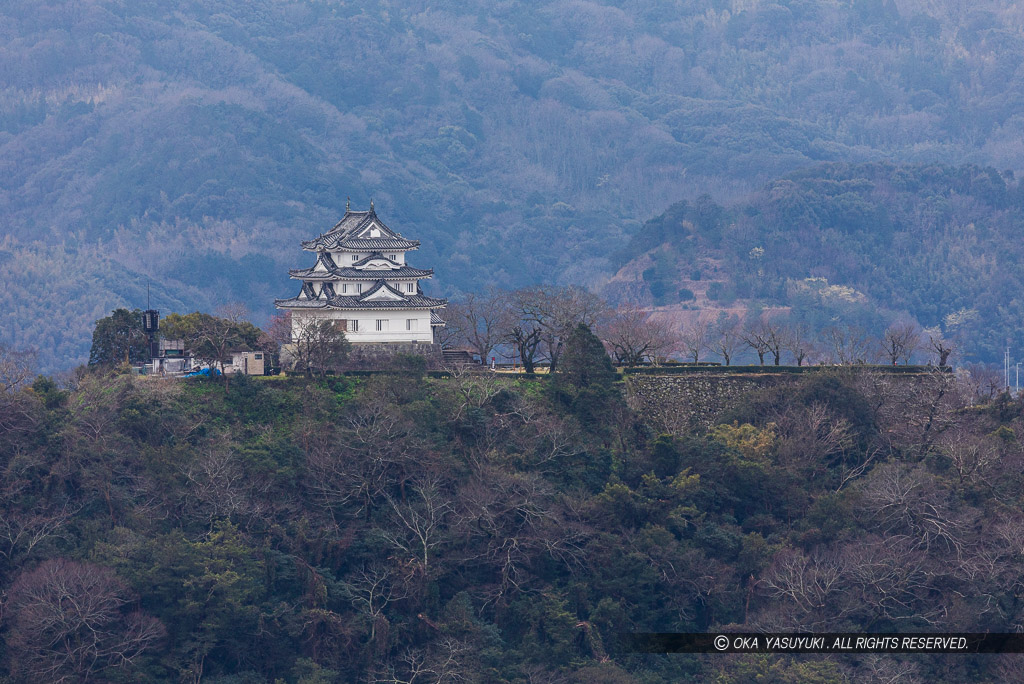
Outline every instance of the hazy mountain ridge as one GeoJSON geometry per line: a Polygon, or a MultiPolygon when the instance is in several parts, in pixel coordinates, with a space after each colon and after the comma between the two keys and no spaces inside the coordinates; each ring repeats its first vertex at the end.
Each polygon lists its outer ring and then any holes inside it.
{"type": "Polygon", "coordinates": [[[704,284],[693,305],[741,312],[748,304],[791,307],[794,315],[815,330],[839,323],[859,326],[877,334],[898,318],[915,318],[922,326],[939,328],[958,339],[964,359],[997,362],[1007,344],[1018,349],[1024,340],[1016,328],[1024,312],[1019,294],[1024,286],[1024,254],[1018,241],[1024,226],[1024,188],[1012,175],[977,166],[906,165],[874,164],[832,164],[798,172],[774,182],[745,202],[726,208],[706,197],[677,204],[645,225],[618,256],[619,274],[607,285],[608,296],[640,297],[657,306],[684,300],[696,281],[704,284]]]}
{"type": "MultiPolygon", "coordinates": [[[[0,292],[0,307],[20,312],[2,339],[24,341],[30,321],[62,307],[74,312],[140,304],[137,286],[105,282],[85,258],[94,247],[115,264],[137,264],[158,283],[156,305],[213,308],[226,291],[181,276],[198,251],[239,262],[226,289],[241,291],[259,319],[269,313],[269,298],[291,293],[284,269],[304,264],[296,241],[330,227],[350,195],[359,207],[373,198],[388,223],[424,243],[417,262],[436,268],[436,289],[447,294],[496,282],[518,285],[539,280],[596,285],[608,271],[606,259],[640,224],[674,201],[708,192],[721,201],[741,198],[775,177],[823,161],[895,158],[901,161],[962,160],[1018,169],[1024,156],[1017,117],[1024,47],[1021,10],[992,4],[935,9],[930,3],[643,3],[551,2],[534,9],[501,3],[273,2],[238,4],[197,0],[174,6],[96,0],[81,2],[11,2],[0,9],[0,168],[0,210],[10,253],[21,256],[63,243],[83,270],[72,299],[36,296],[33,306],[13,305],[23,290],[47,290],[14,270],[0,292]],[[249,254],[272,260],[278,277],[268,282],[269,267],[249,268],[249,254]]],[[[76,324],[61,352],[44,357],[51,369],[83,359],[89,330],[76,324]]],[[[28,340],[49,352],[45,339],[28,340]]]]}

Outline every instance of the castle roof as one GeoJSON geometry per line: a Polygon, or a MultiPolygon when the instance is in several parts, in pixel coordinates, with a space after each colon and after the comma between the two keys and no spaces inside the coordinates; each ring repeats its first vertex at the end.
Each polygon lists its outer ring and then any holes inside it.
{"type": "Polygon", "coordinates": [[[445,324],[433,311],[447,306],[447,300],[425,296],[417,285],[414,293],[403,293],[390,284],[398,280],[418,280],[431,277],[434,271],[415,268],[398,260],[393,253],[416,249],[420,242],[406,239],[383,223],[376,215],[372,203],[369,211],[353,211],[346,207],[345,215],[330,231],[302,244],[303,249],[317,251],[317,260],[312,268],[289,270],[290,277],[302,281],[302,289],[296,297],[274,300],[278,309],[311,312],[377,310],[430,310],[432,327],[445,324]],[[331,251],[365,253],[358,260],[349,264],[340,264],[331,251]],[[338,281],[362,281],[358,288],[337,287],[338,281]],[[358,293],[348,293],[352,289],[364,290],[358,293]]]}
{"type": "Polygon", "coordinates": [[[354,211],[347,209],[345,215],[330,231],[315,238],[302,243],[302,249],[316,251],[328,249],[336,249],[356,251],[405,251],[418,248],[420,241],[408,240],[385,225],[377,216],[371,204],[370,211],[354,211]]]}
{"type": "Polygon", "coordinates": [[[375,280],[385,277],[389,279],[428,278],[434,274],[432,269],[425,270],[404,265],[392,270],[363,270],[352,267],[336,268],[325,270],[317,270],[314,268],[289,270],[290,278],[313,281],[338,280],[375,280]]]}
{"type": "Polygon", "coordinates": [[[319,294],[315,293],[311,285],[306,282],[298,297],[274,300],[278,308],[302,310],[317,309],[352,310],[395,309],[429,309],[442,308],[447,305],[447,300],[429,297],[419,293],[408,295],[402,293],[388,285],[383,279],[379,279],[369,291],[354,295],[337,295],[330,284],[326,284],[319,294]]]}
{"type": "Polygon", "coordinates": [[[378,252],[374,252],[349,266],[339,267],[329,252],[323,251],[319,253],[317,263],[311,268],[289,270],[289,275],[294,279],[320,281],[346,279],[356,280],[379,279],[383,277],[394,279],[417,278],[430,278],[433,274],[433,270],[418,269],[405,264],[400,264],[378,252]]]}

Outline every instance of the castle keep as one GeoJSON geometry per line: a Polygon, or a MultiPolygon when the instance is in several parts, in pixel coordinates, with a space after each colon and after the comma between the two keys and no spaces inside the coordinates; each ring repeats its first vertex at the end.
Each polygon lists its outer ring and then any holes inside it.
{"type": "Polygon", "coordinates": [[[302,243],[302,249],[317,253],[316,263],[311,268],[289,270],[291,278],[302,282],[301,292],[293,298],[275,300],[276,308],[292,312],[292,338],[297,339],[305,327],[313,322],[328,320],[339,322],[352,344],[433,344],[434,328],[445,325],[438,312],[446,306],[448,301],[423,295],[419,281],[432,277],[434,271],[416,268],[406,263],[406,253],[418,249],[420,242],[407,239],[384,224],[377,216],[371,201],[370,211],[352,211],[347,206],[345,216],[328,232],[302,243]]]}

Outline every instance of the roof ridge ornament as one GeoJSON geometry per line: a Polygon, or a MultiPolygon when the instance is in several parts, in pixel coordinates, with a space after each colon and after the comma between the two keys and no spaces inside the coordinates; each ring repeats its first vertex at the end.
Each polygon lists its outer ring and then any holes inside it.
{"type": "Polygon", "coordinates": [[[347,214],[350,210],[350,197],[347,197],[346,200],[346,212],[347,214]]]}

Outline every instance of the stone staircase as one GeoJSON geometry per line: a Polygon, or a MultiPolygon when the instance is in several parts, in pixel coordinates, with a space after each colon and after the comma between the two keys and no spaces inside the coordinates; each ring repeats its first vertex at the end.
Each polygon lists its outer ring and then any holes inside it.
{"type": "Polygon", "coordinates": [[[462,365],[475,363],[473,356],[468,350],[460,349],[442,349],[443,361],[445,365],[462,365]]]}

